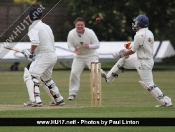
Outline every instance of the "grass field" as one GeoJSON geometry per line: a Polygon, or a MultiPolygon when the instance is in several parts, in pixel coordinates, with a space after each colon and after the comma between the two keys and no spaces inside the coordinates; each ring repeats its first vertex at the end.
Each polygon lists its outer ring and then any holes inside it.
{"type": "MultiPolygon", "coordinates": [[[[28,95],[26,87],[23,81],[23,71],[17,71],[13,72],[9,71],[0,71],[0,112],[0,117],[57,117],[55,118],[64,117],[117,117],[157,117],[155,118],[164,117],[175,117],[175,107],[163,108],[157,108],[153,107],[158,103],[147,91],[142,88],[138,82],[140,77],[136,71],[127,71],[118,78],[114,83],[110,85],[106,84],[104,80],[102,80],[102,107],[90,107],[89,71],[86,70],[82,72],[81,79],[81,84],[76,101],[68,101],[68,93],[69,79],[70,71],[64,70],[65,71],[59,70],[53,72],[53,79],[56,83],[59,88],[61,93],[65,100],[66,105],[62,107],[51,107],[48,105],[50,101],[49,97],[46,94],[42,87],[40,88],[42,101],[43,101],[43,107],[39,108],[27,108],[22,106],[24,102],[28,101],[28,95]]],[[[43,132],[47,131],[52,132],[58,131],[65,132],[84,132],[88,131],[95,132],[107,132],[105,131],[114,132],[118,131],[137,132],[175,132],[175,127],[110,127],[45,127],[20,127],[0,127],[0,131],[6,132],[10,131],[17,132],[21,131],[28,132],[36,131],[37,132],[43,132]]],[[[172,102],[175,102],[175,96],[174,83],[175,71],[153,71],[154,78],[154,82],[159,86],[162,91],[172,99],[172,102]]]]}

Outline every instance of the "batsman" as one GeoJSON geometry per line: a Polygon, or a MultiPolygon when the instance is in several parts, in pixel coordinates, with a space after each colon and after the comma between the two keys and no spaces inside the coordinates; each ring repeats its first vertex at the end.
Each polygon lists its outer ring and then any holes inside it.
{"type": "Polygon", "coordinates": [[[55,64],[57,60],[57,56],[55,52],[54,37],[54,36],[50,27],[44,23],[42,21],[42,13],[40,8],[35,7],[30,10],[29,15],[29,19],[32,23],[29,27],[28,35],[32,44],[31,43],[31,47],[30,51],[28,50],[23,50],[23,52],[22,52],[24,55],[28,60],[32,60],[29,70],[26,67],[24,70],[24,81],[26,84],[29,96],[30,101],[23,104],[26,106],[37,107],[42,106],[42,101],[40,97],[40,92],[39,85],[42,85],[45,90],[51,99],[52,101],[49,105],[56,106],[60,106],[65,104],[63,98],[58,89],[58,88],[52,79],[52,71],[55,64]]]}
{"type": "Polygon", "coordinates": [[[147,90],[159,103],[160,104],[155,106],[158,107],[168,107],[173,106],[171,100],[172,99],[167,96],[165,96],[158,86],[154,83],[153,79],[152,70],[154,63],[153,57],[154,37],[153,33],[148,29],[149,24],[149,20],[147,16],[143,15],[138,15],[134,21],[133,25],[132,23],[132,28],[135,32],[136,30],[136,35],[134,37],[134,41],[130,46],[130,42],[126,44],[126,49],[123,49],[114,53],[113,52],[113,57],[117,58],[118,62],[113,66],[111,70],[107,73],[102,70],[102,77],[105,78],[105,79],[107,83],[111,83],[117,78],[120,73],[124,72],[124,69],[136,69],[140,75],[141,81],[138,82],[144,87],[143,88],[147,90]],[[136,56],[132,56],[135,52],[136,56]]]}

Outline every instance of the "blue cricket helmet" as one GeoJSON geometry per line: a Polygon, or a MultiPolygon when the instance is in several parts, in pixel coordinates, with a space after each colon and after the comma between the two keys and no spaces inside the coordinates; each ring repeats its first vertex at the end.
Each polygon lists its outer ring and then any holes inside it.
{"type": "Polygon", "coordinates": [[[33,7],[29,12],[29,16],[32,21],[37,20],[39,20],[42,16],[42,12],[41,8],[35,7],[33,7]]]}
{"type": "Polygon", "coordinates": [[[136,17],[135,22],[142,27],[148,27],[149,25],[149,20],[147,16],[143,15],[140,15],[136,17]]]}
{"type": "Polygon", "coordinates": [[[144,28],[144,27],[148,27],[149,25],[149,20],[147,16],[143,15],[138,15],[134,21],[135,23],[132,24],[132,29],[135,31],[137,31],[137,25],[138,25],[144,28]]]}

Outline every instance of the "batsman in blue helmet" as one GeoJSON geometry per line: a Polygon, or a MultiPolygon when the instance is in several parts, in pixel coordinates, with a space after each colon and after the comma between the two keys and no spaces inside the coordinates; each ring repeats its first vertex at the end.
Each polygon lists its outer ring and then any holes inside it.
{"type": "Polygon", "coordinates": [[[29,18],[32,24],[29,26],[28,33],[29,38],[31,42],[31,46],[30,50],[23,50],[23,53],[26,58],[32,62],[30,66],[29,71],[26,67],[24,70],[24,82],[26,83],[27,89],[29,96],[29,101],[24,103],[24,107],[25,106],[37,107],[42,106],[42,101],[40,95],[40,91],[39,87],[41,84],[51,99],[50,105],[53,106],[61,106],[65,104],[62,96],[60,93],[58,88],[52,79],[52,74],[53,68],[55,64],[57,61],[57,54],[54,52],[56,51],[54,41],[54,37],[51,27],[46,24],[42,22],[42,10],[41,8],[33,7],[29,12],[29,18]]]}
{"type": "Polygon", "coordinates": [[[33,8],[29,11],[29,14],[30,20],[35,21],[33,20],[38,20],[42,19],[42,9],[40,8],[35,7],[33,8]]]}
{"type": "Polygon", "coordinates": [[[113,54],[113,58],[114,57],[118,59],[118,61],[112,68],[108,73],[102,70],[102,77],[105,78],[105,79],[107,83],[111,83],[117,78],[120,73],[124,72],[124,69],[135,69],[137,70],[139,74],[141,79],[139,82],[143,88],[147,90],[158,102],[159,104],[155,106],[158,107],[168,107],[173,106],[173,105],[170,98],[169,97],[164,95],[164,94],[160,89],[154,82],[153,79],[152,70],[154,63],[153,57],[154,37],[153,33],[148,29],[149,24],[149,20],[147,16],[143,15],[139,15],[134,19],[134,23],[132,23],[132,29],[137,32],[136,33],[134,37],[134,40],[129,49],[123,49],[114,53],[113,54]],[[132,55],[132,54],[136,54],[137,55],[132,55]]]}

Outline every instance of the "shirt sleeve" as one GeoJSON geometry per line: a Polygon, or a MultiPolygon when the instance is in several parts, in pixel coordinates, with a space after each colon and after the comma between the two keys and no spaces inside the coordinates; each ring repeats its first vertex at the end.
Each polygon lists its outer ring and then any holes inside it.
{"type": "Polygon", "coordinates": [[[134,37],[134,41],[132,45],[131,50],[134,52],[136,52],[139,47],[141,43],[141,39],[142,40],[139,35],[136,34],[134,37]]]}
{"type": "Polygon", "coordinates": [[[92,30],[91,29],[91,34],[92,40],[91,44],[89,46],[90,49],[98,49],[100,47],[100,43],[94,31],[92,30]]]}
{"type": "Polygon", "coordinates": [[[72,41],[71,43],[72,39],[71,34],[69,32],[67,39],[68,49],[73,52],[75,51],[75,46],[74,48],[72,41]]]}
{"type": "Polygon", "coordinates": [[[39,33],[38,35],[39,32],[35,29],[33,28],[29,30],[28,35],[30,40],[33,46],[34,45],[39,45],[40,44],[39,37],[39,33]]]}
{"type": "Polygon", "coordinates": [[[98,49],[99,48],[99,44],[91,44],[93,45],[89,45],[89,49],[98,49]]]}

